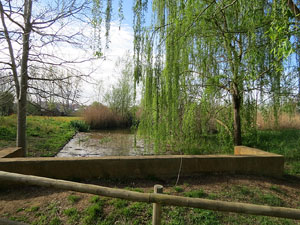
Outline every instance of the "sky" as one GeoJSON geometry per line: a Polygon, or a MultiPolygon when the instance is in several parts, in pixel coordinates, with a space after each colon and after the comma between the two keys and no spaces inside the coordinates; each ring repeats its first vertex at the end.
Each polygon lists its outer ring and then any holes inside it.
{"type": "MultiPolygon", "coordinates": [[[[105,18],[103,18],[101,38],[103,57],[96,60],[92,60],[87,62],[72,65],[72,67],[84,74],[90,74],[90,79],[86,82],[82,82],[82,93],[79,101],[84,104],[90,104],[94,101],[102,101],[99,97],[99,88],[96,88],[96,83],[101,83],[100,95],[104,95],[106,91],[110,89],[116,82],[120,74],[118,74],[115,65],[119,57],[125,56],[125,53],[129,51],[133,54],[133,30],[132,26],[133,22],[133,14],[132,9],[134,0],[123,0],[123,9],[124,19],[120,25],[118,13],[118,8],[119,0],[112,0],[113,4],[113,8],[109,39],[110,39],[109,49],[105,49],[105,18]]],[[[33,45],[41,45],[42,47],[31,48],[31,52],[37,55],[44,53],[57,56],[68,61],[73,61],[93,58],[94,55],[90,46],[93,41],[91,38],[84,39],[84,43],[81,47],[76,48],[68,44],[61,43],[55,44],[57,43],[42,46],[39,40],[41,37],[32,33],[31,37],[33,45]]],[[[77,32],[82,33],[89,38],[93,34],[91,24],[82,23],[77,20],[72,21],[72,17],[68,17],[65,21],[54,23],[43,32],[56,34],[58,30],[59,34],[68,36],[77,32]],[[61,30],[62,23],[69,24],[61,30]]],[[[51,16],[52,6],[55,9],[57,2],[53,2],[50,0],[41,0],[39,1],[34,1],[33,14],[33,18],[34,18],[44,12],[45,8],[51,11],[46,16],[51,16]]],[[[6,19],[6,23],[10,31],[17,31],[21,29],[17,25],[6,19]]],[[[20,51],[22,47],[19,42],[15,41],[13,44],[15,55],[20,51]]],[[[86,17],[91,17],[91,9],[88,9],[79,16],[86,17]]],[[[1,43],[0,49],[2,53],[6,53],[6,42],[5,41],[1,43]]],[[[13,14],[15,15],[14,19],[19,23],[23,24],[23,18],[19,15],[13,14]]],[[[9,59],[7,54],[0,54],[0,61],[6,61],[9,59]]],[[[22,1],[16,1],[15,4],[21,7],[22,5],[22,1]]],[[[104,4],[103,10],[104,12],[106,7],[104,4]]],[[[106,0],[101,0],[102,2],[106,2],[106,0]]]]}
{"type": "MultiPolygon", "coordinates": [[[[81,87],[82,91],[79,102],[86,105],[90,104],[95,101],[102,101],[99,95],[103,96],[107,91],[111,89],[112,85],[115,85],[120,75],[115,68],[115,64],[119,57],[123,57],[129,51],[132,56],[133,54],[133,41],[134,37],[133,26],[133,6],[134,0],[123,0],[123,12],[124,18],[120,27],[119,15],[118,17],[119,0],[112,0],[113,6],[109,40],[110,39],[109,49],[105,49],[105,17],[103,20],[101,31],[101,37],[103,57],[98,59],[78,64],[74,64],[73,67],[85,74],[89,74],[91,78],[83,82],[81,87]],[[99,89],[97,84],[101,83],[101,88],[99,89]]],[[[92,42],[90,40],[84,42],[84,46],[80,48],[75,48],[67,44],[60,44],[46,45],[40,48],[31,49],[37,55],[44,53],[54,55],[69,61],[93,58],[93,53],[90,46],[92,42]]],[[[46,32],[55,34],[58,29],[64,35],[70,35],[70,33],[82,32],[86,36],[92,36],[92,29],[90,25],[83,24],[77,20],[71,21],[67,20],[70,24],[65,27],[64,30],[60,30],[60,21],[45,30],[46,32]]],[[[50,0],[41,0],[39,1],[34,1],[33,13],[36,13],[32,17],[39,15],[44,12],[45,8],[50,10],[50,17],[52,8],[58,3],[50,0]]],[[[6,19],[6,22],[10,30],[16,30],[20,29],[17,25],[6,19]]],[[[15,52],[20,52],[22,47],[19,42],[14,42],[13,45],[15,52]]],[[[30,38],[34,39],[33,43],[40,44],[38,34],[35,39],[33,33],[30,38]]],[[[80,15],[89,17],[92,9],[89,9],[80,15]]],[[[16,15],[16,19],[19,23],[23,24],[23,19],[20,15],[16,15]]],[[[7,60],[8,55],[0,55],[0,60],[4,61],[7,60]]],[[[15,4],[21,4],[20,7],[22,6],[22,1],[17,0],[15,4]]],[[[105,11],[106,5],[103,6],[103,11],[105,11]]],[[[106,2],[106,0],[101,0],[102,2],[106,2]]],[[[152,3],[149,0],[149,5],[152,3]]]]}
{"type": "MultiPolygon", "coordinates": [[[[129,51],[132,53],[133,47],[133,31],[131,27],[127,25],[123,25],[120,31],[117,23],[113,23],[111,27],[110,41],[109,49],[103,49],[104,59],[102,58],[93,61],[92,66],[94,71],[91,75],[90,83],[86,82],[83,83],[81,102],[84,103],[91,103],[94,101],[102,101],[98,98],[99,93],[96,83],[101,83],[102,95],[111,88],[111,86],[115,84],[117,80],[120,75],[115,68],[115,64],[119,57],[125,56],[126,52],[129,51]]],[[[91,65],[90,64],[81,65],[84,67],[91,65]]]]}
{"type": "MultiPolygon", "coordinates": [[[[99,88],[95,85],[100,82],[101,84],[100,92],[102,92],[102,95],[111,88],[111,86],[115,84],[119,76],[115,68],[115,64],[118,58],[118,57],[122,57],[129,51],[133,54],[133,30],[132,26],[133,22],[133,11],[132,13],[133,0],[123,0],[123,9],[124,19],[122,22],[120,29],[119,29],[118,6],[118,0],[113,0],[113,10],[112,21],[110,31],[110,40],[109,49],[103,48],[103,52],[106,60],[100,59],[95,61],[92,66],[95,71],[91,74],[92,82],[96,84],[89,84],[86,81],[83,85],[82,91],[82,95],[80,99],[81,103],[88,104],[92,103],[94,101],[102,101],[102,98],[99,99],[99,88]]],[[[101,36],[103,41],[102,46],[105,46],[105,40],[104,33],[105,29],[103,27],[101,36]]]]}
{"type": "MultiPolygon", "coordinates": [[[[119,0],[113,0],[113,10],[112,21],[110,31],[110,40],[109,49],[103,48],[103,52],[105,57],[105,60],[100,59],[93,64],[95,71],[91,76],[95,83],[101,83],[100,91],[102,92],[102,96],[110,89],[112,85],[115,85],[118,78],[120,74],[116,73],[115,64],[118,58],[124,56],[129,51],[133,56],[133,41],[134,37],[133,26],[133,8],[134,0],[123,0],[123,11],[124,19],[120,25],[118,13],[118,8],[119,0]]],[[[94,101],[101,101],[104,99],[99,98],[99,88],[95,85],[84,83],[83,88],[82,96],[80,99],[81,103],[88,104],[92,103],[94,101]]],[[[149,23],[151,15],[149,9],[147,14],[146,12],[146,23],[149,23]]],[[[102,46],[105,46],[105,38],[103,32],[101,36],[103,41],[102,46]]],[[[151,8],[152,1],[150,0],[148,2],[148,9],[151,8]]],[[[137,100],[140,98],[140,93],[137,93],[137,100]]],[[[104,33],[105,28],[101,29],[104,33]]],[[[137,92],[138,92],[139,88],[138,87],[137,92]]],[[[103,8],[105,9],[105,5],[103,8]]]]}

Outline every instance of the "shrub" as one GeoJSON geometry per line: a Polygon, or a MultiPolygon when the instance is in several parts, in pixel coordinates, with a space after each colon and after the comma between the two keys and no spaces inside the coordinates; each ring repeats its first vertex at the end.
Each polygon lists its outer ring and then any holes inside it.
{"type": "Polygon", "coordinates": [[[89,124],[92,129],[106,129],[119,128],[123,128],[129,126],[129,120],[124,117],[123,117],[107,107],[99,103],[94,103],[86,109],[83,116],[86,123],[89,124]]]}
{"type": "Polygon", "coordinates": [[[89,131],[90,127],[85,121],[79,120],[74,120],[70,122],[71,127],[72,127],[78,131],[81,132],[85,132],[89,131]]]}
{"type": "Polygon", "coordinates": [[[14,128],[6,127],[2,127],[1,125],[0,130],[0,139],[9,140],[15,140],[16,136],[16,130],[14,128]]]}

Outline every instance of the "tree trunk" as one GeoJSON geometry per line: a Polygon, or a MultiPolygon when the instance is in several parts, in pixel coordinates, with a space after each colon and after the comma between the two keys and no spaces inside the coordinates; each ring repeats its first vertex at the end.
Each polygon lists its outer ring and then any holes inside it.
{"type": "Polygon", "coordinates": [[[234,144],[235,146],[242,145],[241,124],[241,118],[240,114],[241,102],[241,97],[237,89],[237,87],[238,86],[234,85],[234,90],[232,94],[233,107],[234,113],[234,144]]]}
{"type": "Polygon", "coordinates": [[[17,111],[17,119],[18,123],[17,128],[17,144],[16,142],[17,147],[22,147],[24,150],[24,158],[26,155],[27,146],[26,143],[26,112],[27,112],[26,108],[27,102],[27,98],[26,100],[27,95],[26,93],[22,93],[20,98],[17,103],[18,104],[17,111]]]}
{"type": "Polygon", "coordinates": [[[295,18],[299,21],[300,21],[300,10],[297,6],[293,1],[294,0],[287,0],[287,2],[288,6],[294,15],[295,18]]]}
{"type": "Polygon", "coordinates": [[[18,117],[17,140],[17,147],[22,147],[24,150],[25,157],[27,151],[26,146],[27,148],[26,141],[26,124],[27,104],[27,100],[28,78],[28,63],[30,44],[29,46],[31,27],[31,21],[32,4],[32,0],[25,0],[24,7],[24,23],[25,25],[23,35],[23,43],[21,67],[21,79],[19,96],[17,96],[18,100],[17,102],[18,104],[18,109],[17,113],[18,117]]]}

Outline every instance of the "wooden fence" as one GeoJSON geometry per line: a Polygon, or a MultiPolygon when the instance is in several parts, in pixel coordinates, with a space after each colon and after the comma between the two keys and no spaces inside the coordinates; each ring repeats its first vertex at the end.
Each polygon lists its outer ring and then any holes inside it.
{"type": "MultiPolygon", "coordinates": [[[[0,178],[1,182],[9,181],[31,185],[35,185],[74,191],[78,192],[87,193],[103,196],[141,202],[151,203],[155,203],[154,208],[153,215],[157,215],[159,218],[153,218],[153,224],[160,224],[160,212],[161,205],[171,205],[175,206],[196,208],[219,211],[240,213],[285,218],[300,220],[300,210],[296,209],[281,207],[275,207],[243,203],[229,202],[196,198],[183,197],[170,195],[166,195],[158,193],[142,193],[131,191],[114,188],[111,188],[88,184],[84,184],[75,182],[47,178],[0,171],[0,178]]],[[[162,187],[155,187],[156,192],[162,192],[162,187]]]]}

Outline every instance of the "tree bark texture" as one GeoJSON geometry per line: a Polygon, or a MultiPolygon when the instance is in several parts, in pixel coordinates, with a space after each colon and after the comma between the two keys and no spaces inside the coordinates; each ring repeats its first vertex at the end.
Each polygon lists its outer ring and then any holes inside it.
{"type": "Polygon", "coordinates": [[[234,127],[233,133],[234,131],[234,145],[237,146],[242,145],[241,125],[241,117],[240,113],[241,107],[241,97],[238,92],[236,85],[234,85],[234,89],[232,95],[233,106],[234,114],[234,119],[233,123],[234,127]]]}
{"type": "Polygon", "coordinates": [[[28,62],[30,46],[31,21],[32,5],[32,0],[25,0],[24,7],[24,22],[23,43],[21,67],[21,74],[20,93],[18,97],[17,95],[18,101],[17,100],[18,105],[18,109],[17,114],[18,118],[17,141],[17,147],[22,147],[24,150],[24,154],[26,155],[27,148],[26,141],[26,116],[27,112],[26,108],[27,102],[28,77],[28,62]]]}

